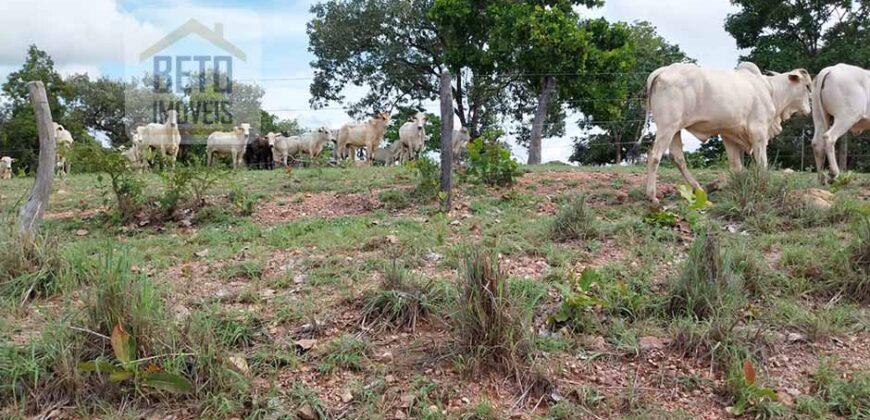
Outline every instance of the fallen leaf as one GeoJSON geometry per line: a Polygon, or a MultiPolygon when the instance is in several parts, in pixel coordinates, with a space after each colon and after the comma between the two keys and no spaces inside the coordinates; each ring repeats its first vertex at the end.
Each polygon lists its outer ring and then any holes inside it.
{"type": "Polygon", "coordinates": [[[84,236],[88,235],[89,232],[87,230],[83,229],[80,229],[75,232],[75,234],[78,236],[84,236]]]}
{"type": "Polygon", "coordinates": [[[195,256],[200,258],[204,258],[208,256],[209,252],[208,248],[200,251],[194,253],[195,256]]]}
{"type": "Polygon", "coordinates": [[[295,341],[295,345],[302,349],[303,351],[307,351],[311,349],[316,345],[317,341],[318,340],[312,339],[303,339],[295,341]]]}

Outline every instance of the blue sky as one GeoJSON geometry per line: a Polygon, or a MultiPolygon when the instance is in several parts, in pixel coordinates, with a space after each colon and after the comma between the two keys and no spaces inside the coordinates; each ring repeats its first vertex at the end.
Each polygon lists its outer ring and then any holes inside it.
{"type": "MultiPolygon", "coordinates": [[[[125,72],[125,57],[173,30],[181,17],[195,17],[208,27],[222,20],[226,27],[226,39],[258,51],[259,59],[252,67],[266,92],[264,107],[283,117],[297,117],[304,126],[338,126],[350,119],[341,109],[308,110],[308,86],[312,73],[305,24],[310,18],[309,9],[314,0],[285,1],[267,0],[172,0],[89,0],[86,5],[68,0],[1,0],[0,5],[0,24],[4,29],[4,42],[0,43],[0,78],[21,65],[27,45],[34,43],[52,55],[59,70],[64,75],[86,72],[92,76],[122,77],[125,72]],[[33,22],[34,13],[41,17],[33,22]]],[[[590,17],[602,16],[614,21],[648,20],[658,27],[661,34],[681,47],[704,66],[730,68],[736,64],[738,53],[733,40],[722,28],[724,17],[733,10],[728,0],[608,0],[603,8],[583,12],[590,17]]],[[[579,134],[572,121],[566,138],[544,140],[544,160],[566,159],[570,152],[570,136],[579,134]]],[[[358,97],[365,89],[361,87],[352,87],[346,92],[349,98],[358,97]]],[[[515,148],[515,154],[522,159],[526,151],[515,148]]],[[[689,143],[687,148],[694,148],[698,143],[689,143]]]]}

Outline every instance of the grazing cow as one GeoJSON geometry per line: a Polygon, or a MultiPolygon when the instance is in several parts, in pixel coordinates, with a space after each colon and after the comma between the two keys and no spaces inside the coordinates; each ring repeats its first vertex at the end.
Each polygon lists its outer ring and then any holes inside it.
{"type": "Polygon", "coordinates": [[[119,149],[128,162],[130,168],[138,172],[145,169],[146,162],[140,151],[141,147],[137,137],[135,135],[130,148],[125,150],[123,148],[119,149]]]}
{"type": "Polygon", "coordinates": [[[288,158],[289,158],[298,154],[302,151],[302,144],[299,136],[295,136],[287,137],[282,134],[272,133],[271,132],[266,135],[270,145],[272,145],[273,162],[288,166],[288,158]]]}
{"type": "Polygon", "coordinates": [[[732,171],[742,169],[742,157],[744,153],[752,153],[758,165],[767,168],[767,142],[782,131],[782,123],[796,113],[809,115],[812,80],[807,70],[799,69],[783,74],[763,75],[756,65],[748,62],[740,64],[735,70],[717,70],[705,69],[693,64],[675,64],[657,69],[647,78],[647,110],[652,113],[657,127],[656,139],[648,155],[648,163],[646,193],[649,199],[656,203],[656,174],[663,152],[670,147],[672,158],[683,176],[693,188],[701,189],[700,185],[688,171],[682,148],[681,130],[684,129],[703,141],[717,134],[723,138],[732,171]]]}
{"type": "Polygon", "coordinates": [[[12,164],[16,159],[12,158],[8,156],[3,156],[5,157],[0,158],[0,179],[12,179],[12,164]]]}
{"type": "Polygon", "coordinates": [[[400,162],[404,162],[417,156],[422,149],[426,139],[425,126],[428,119],[424,113],[418,112],[399,128],[399,138],[398,142],[401,148],[398,158],[400,162]]]}
{"type": "Polygon", "coordinates": [[[154,149],[158,150],[162,158],[170,157],[170,162],[174,163],[177,158],[181,141],[181,134],[178,127],[177,114],[176,110],[170,110],[166,112],[165,124],[150,123],[144,126],[137,127],[136,132],[141,142],[141,148],[140,153],[146,149],[154,149]]]}
{"type": "Polygon", "coordinates": [[[343,157],[349,146],[359,147],[360,148],[365,147],[366,151],[366,156],[370,158],[375,149],[379,146],[383,138],[385,130],[389,123],[390,119],[389,113],[383,112],[377,114],[368,121],[363,123],[346,124],[340,128],[337,139],[338,156],[343,157]]]}
{"type": "Polygon", "coordinates": [[[839,64],[823,69],[816,77],[813,98],[813,116],[815,132],[812,142],[819,179],[823,184],[830,181],[824,169],[826,156],[830,166],[830,176],[836,178],[839,174],[839,169],[835,154],[835,145],[839,138],[848,132],[858,135],[866,130],[870,130],[870,71],[851,65],[839,64]]]}
{"type": "Polygon", "coordinates": [[[55,172],[60,174],[62,176],[67,176],[70,172],[70,163],[69,159],[73,142],[73,138],[70,132],[58,123],[53,122],[55,133],[55,137],[57,149],[57,155],[55,172]]]}
{"type": "Polygon", "coordinates": [[[211,166],[213,162],[213,158],[214,154],[223,155],[229,155],[232,161],[232,165],[234,169],[244,164],[244,157],[250,132],[250,124],[244,123],[234,128],[232,132],[226,132],[216,131],[209,135],[206,148],[207,154],[207,165],[211,166]]]}
{"type": "Polygon", "coordinates": [[[269,140],[266,136],[258,135],[252,137],[248,143],[245,155],[246,160],[249,166],[258,169],[272,169],[274,166],[272,152],[272,146],[269,140]]]}
{"type": "Polygon", "coordinates": [[[452,151],[453,155],[454,163],[459,163],[461,155],[470,140],[470,135],[469,131],[466,127],[462,127],[459,129],[453,131],[452,136],[452,151]]]}
{"type": "Polygon", "coordinates": [[[325,127],[322,127],[312,132],[306,133],[300,136],[299,137],[301,151],[308,153],[310,158],[313,159],[319,156],[327,142],[335,141],[335,137],[333,136],[332,131],[325,127]]]}

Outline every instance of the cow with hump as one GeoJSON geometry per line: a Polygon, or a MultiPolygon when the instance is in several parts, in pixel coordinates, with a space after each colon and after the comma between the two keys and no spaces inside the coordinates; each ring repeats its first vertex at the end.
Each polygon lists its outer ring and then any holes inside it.
{"type": "Polygon", "coordinates": [[[755,64],[746,62],[741,64],[734,70],[705,69],[693,64],[673,64],[656,70],[647,79],[647,109],[652,116],[657,128],[655,141],[648,155],[648,163],[646,193],[650,200],[657,203],[656,190],[656,174],[663,153],[669,148],[674,162],[687,182],[695,189],[702,188],[688,170],[684,156],[681,130],[687,131],[702,141],[718,134],[723,139],[731,170],[741,170],[743,153],[752,153],[758,165],[767,168],[766,148],[770,140],[782,131],[782,123],[796,113],[809,115],[812,80],[807,70],[797,69],[787,73],[764,75],[755,64]]]}
{"type": "MultiPolygon", "coordinates": [[[[362,123],[351,123],[343,125],[340,129],[337,138],[337,156],[342,159],[347,153],[349,148],[365,148],[369,161],[377,149],[383,139],[385,131],[390,121],[390,114],[386,112],[381,112],[376,114],[366,122],[362,123]]],[[[352,160],[355,156],[351,154],[352,160]]]]}
{"type": "Polygon", "coordinates": [[[826,157],[829,163],[831,177],[835,178],[840,174],[834,147],[839,138],[848,132],[858,135],[870,128],[870,72],[862,68],[845,64],[824,68],[816,77],[813,98],[813,115],[815,134],[812,142],[819,179],[824,184],[830,180],[824,170],[826,157]]]}

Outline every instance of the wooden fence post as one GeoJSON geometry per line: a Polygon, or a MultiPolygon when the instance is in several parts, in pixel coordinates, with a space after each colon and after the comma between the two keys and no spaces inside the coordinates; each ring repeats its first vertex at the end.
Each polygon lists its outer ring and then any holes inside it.
{"type": "Polygon", "coordinates": [[[30,81],[28,85],[30,97],[36,119],[40,147],[39,152],[36,180],[28,200],[20,209],[18,222],[20,233],[33,234],[41,221],[50,196],[56,162],[56,142],[51,113],[43,81],[30,81]]]}
{"type": "Polygon", "coordinates": [[[440,87],[440,105],[441,127],[441,175],[440,182],[441,192],[446,194],[443,198],[442,203],[445,213],[451,212],[452,206],[452,174],[453,152],[452,144],[453,128],[453,119],[452,79],[449,71],[445,69],[441,74],[440,87]]]}

